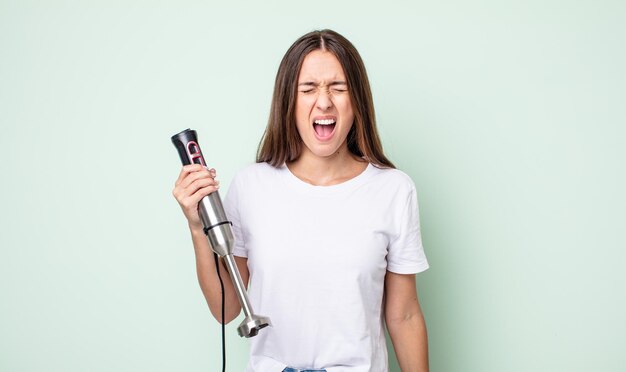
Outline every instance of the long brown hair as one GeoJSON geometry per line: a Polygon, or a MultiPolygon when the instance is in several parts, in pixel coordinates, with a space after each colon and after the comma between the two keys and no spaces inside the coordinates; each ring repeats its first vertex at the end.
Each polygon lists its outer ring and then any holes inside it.
{"type": "Polygon", "coordinates": [[[358,52],[351,42],[336,32],[327,29],[308,33],[301,37],[288,49],[281,62],[277,73],[268,124],[257,151],[257,162],[266,162],[276,167],[288,162],[296,160],[300,154],[302,143],[295,122],[295,106],[297,94],[297,80],[304,58],[313,50],[321,50],[330,52],[338,59],[346,75],[348,88],[355,117],[353,125],[347,137],[348,148],[351,153],[366,160],[379,167],[396,168],[384,154],[376,127],[374,106],[369,82],[364,64],[358,52]]]}

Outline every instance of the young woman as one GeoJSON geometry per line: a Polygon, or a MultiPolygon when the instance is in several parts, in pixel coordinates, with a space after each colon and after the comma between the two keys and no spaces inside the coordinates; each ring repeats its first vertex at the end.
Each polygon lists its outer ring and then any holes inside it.
{"type": "MultiPolygon", "coordinates": [[[[332,30],[310,32],[297,40],[286,53],[278,70],[268,126],[259,147],[256,163],[241,170],[233,180],[224,203],[236,237],[234,252],[242,278],[249,286],[249,298],[256,312],[270,317],[273,325],[252,338],[248,372],[313,371],[342,372],[384,372],[388,370],[385,325],[389,332],[402,372],[427,372],[428,368],[426,328],[416,293],[415,274],[428,268],[421,241],[415,185],[407,175],[396,169],[383,153],[376,127],[372,97],[364,65],[357,51],[347,39],[332,30]]],[[[195,165],[183,166],[173,192],[189,223],[195,250],[199,283],[216,320],[221,318],[221,292],[213,259],[197,210],[198,201],[219,187],[215,170],[195,165]]],[[[225,322],[233,320],[241,310],[232,283],[225,280],[225,322]]]]}

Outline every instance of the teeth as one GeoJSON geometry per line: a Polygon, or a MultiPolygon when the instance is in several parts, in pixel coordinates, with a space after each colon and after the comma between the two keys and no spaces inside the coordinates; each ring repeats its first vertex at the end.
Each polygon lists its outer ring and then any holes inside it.
{"type": "Polygon", "coordinates": [[[331,119],[324,119],[322,120],[315,120],[314,123],[317,124],[322,125],[326,125],[335,124],[335,120],[331,119]]]}

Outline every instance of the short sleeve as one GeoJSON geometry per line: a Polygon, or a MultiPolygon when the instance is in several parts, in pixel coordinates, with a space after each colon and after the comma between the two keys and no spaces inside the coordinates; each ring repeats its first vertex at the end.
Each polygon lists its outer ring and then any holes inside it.
{"type": "Polygon", "coordinates": [[[387,270],[399,274],[414,274],[427,270],[429,266],[422,243],[421,234],[418,205],[415,187],[411,181],[411,186],[405,205],[399,205],[398,208],[401,212],[398,219],[399,223],[396,237],[390,242],[387,257],[387,270]]]}
{"type": "Polygon", "coordinates": [[[232,225],[232,229],[235,239],[235,243],[233,249],[233,255],[241,257],[247,257],[248,253],[246,247],[243,231],[241,223],[240,205],[242,205],[241,200],[243,194],[241,188],[241,184],[239,177],[235,176],[229,188],[225,199],[224,200],[224,207],[226,214],[232,225]]]}

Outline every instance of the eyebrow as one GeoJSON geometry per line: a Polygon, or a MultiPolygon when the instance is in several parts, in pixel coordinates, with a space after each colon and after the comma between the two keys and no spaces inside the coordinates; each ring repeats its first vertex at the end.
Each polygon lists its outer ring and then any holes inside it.
{"type": "MultiPolygon", "coordinates": [[[[306,82],[299,83],[298,86],[317,86],[318,84],[314,83],[316,82],[308,81],[304,81],[306,82]]],[[[347,85],[347,82],[343,81],[333,81],[329,84],[327,85],[331,86],[342,85],[347,85]]]]}

